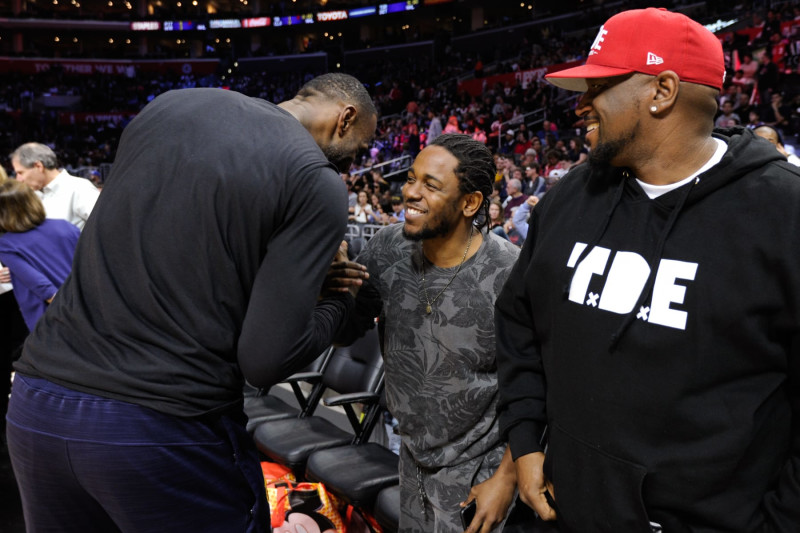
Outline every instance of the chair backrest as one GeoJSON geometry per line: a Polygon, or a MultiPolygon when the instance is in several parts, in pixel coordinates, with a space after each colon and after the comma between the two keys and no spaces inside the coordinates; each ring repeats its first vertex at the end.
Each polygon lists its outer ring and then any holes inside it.
{"type": "Polygon", "coordinates": [[[323,382],[326,387],[340,394],[360,392],[376,392],[381,383],[383,375],[383,361],[377,328],[372,328],[366,332],[364,336],[358,339],[348,346],[335,348],[329,360],[323,376],[323,382]]]}

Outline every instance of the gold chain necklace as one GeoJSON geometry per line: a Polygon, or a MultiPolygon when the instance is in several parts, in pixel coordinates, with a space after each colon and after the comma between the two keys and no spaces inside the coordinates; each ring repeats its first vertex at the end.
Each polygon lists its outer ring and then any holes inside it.
{"type": "Polygon", "coordinates": [[[425,284],[425,264],[424,248],[422,245],[422,266],[421,271],[422,275],[421,282],[422,289],[426,306],[426,314],[431,314],[433,305],[453,281],[460,271],[463,265],[471,245],[474,232],[474,226],[471,226],[471,228],[467,246],[460,262],[455,272],[442,290],[430,301],[425,284]]]}

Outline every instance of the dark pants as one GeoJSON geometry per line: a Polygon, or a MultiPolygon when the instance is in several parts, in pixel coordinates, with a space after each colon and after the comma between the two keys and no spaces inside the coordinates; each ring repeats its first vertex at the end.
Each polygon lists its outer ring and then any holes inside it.
{"type": "Polygon", "coordinates": [[[28,533],[49,531],[86,533],[122,531],[133,532],[269,532],[269,518],[263,478],[254,444],[243,423],[226,416],[204,422],[173,417],[135,405],[74,391],[44,380],[17,374],[12,389],[7,425],[8,445],[13,467],[19,486],[28,533]]]}

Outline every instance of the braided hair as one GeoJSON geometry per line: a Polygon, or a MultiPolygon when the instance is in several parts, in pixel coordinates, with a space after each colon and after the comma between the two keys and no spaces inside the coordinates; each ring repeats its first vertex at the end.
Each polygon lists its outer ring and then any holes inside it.
{"type": "Polygon", "coordinates": [[[480,191],[483,195],[483,201],[474,218],[474,224],[480,230],[488,224],[489,217],[488,210],[490,197],[493,191],[493,186],[496,169],[491,151],[482,143],[462,134],[442,134],[434,139],[428,146],[442,146],[458,160],[458,165],[455,170],[455,174],[459,181],[459,189],[462,195],[480,191]]]}

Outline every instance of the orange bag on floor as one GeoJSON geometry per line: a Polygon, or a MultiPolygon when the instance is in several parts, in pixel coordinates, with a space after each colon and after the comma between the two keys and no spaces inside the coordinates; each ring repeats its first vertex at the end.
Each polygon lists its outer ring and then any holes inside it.
{"type": "Polygon", "coordinates": [[[265,481],[265,485],[272,481],[287,481],[296,482],[295,476],[289,468],[274,462],[262,461],[261,466],[265,481]]]}
{"type": "Polygon", "coordinates": [[[290,472],[282,474],[271,467],[265,473],[265,484],[271,512],[271,523],[274,533],[296,533],[300,532],[315,533],[346,533],[346,529],[339,511],[340,504],[325,488],[321,483],[297,483],[292,479],[287,479],[295,477],[290,472]]]}

